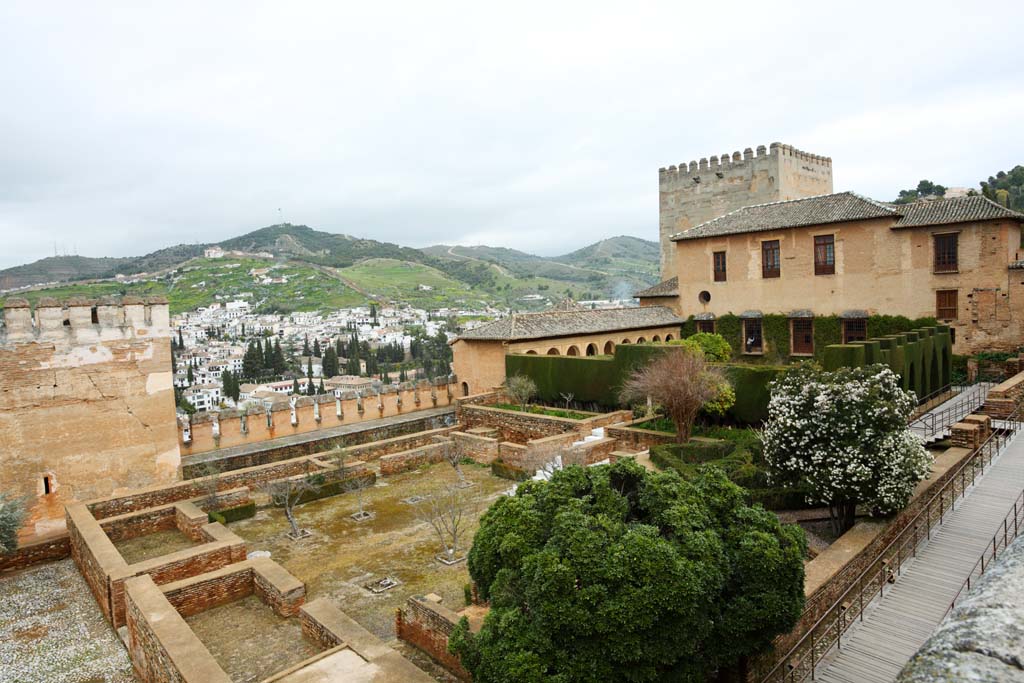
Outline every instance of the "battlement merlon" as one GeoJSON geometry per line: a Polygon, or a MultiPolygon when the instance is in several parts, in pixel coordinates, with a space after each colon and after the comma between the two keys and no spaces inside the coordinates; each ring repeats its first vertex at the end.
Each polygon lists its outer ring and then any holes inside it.
{"type": "Polygon", "coordinates": [[[750,163],[771,158],[791,157],[807,163],[827,168],[831,173],[832,158],[814,154],[797,149],[790,145],[775,142],[766,148],[763,144],[757,147],[756,152],[748,147],[742,153],[738,151],[702,159],[659,168],[659,180],[661,184],[670,184],[684,178],[688,179],[701,174],[741,168],[750,163]]]}
{"type": "Polygon", "coordinates": [[[134,296],[125,296],[119,299],[105,298],[98,301],[76,298],[60,301],[47,297],[39,299],[33,311],[28,301],[22,298],[8,298],[0,310],[0,346],[40,341],[79,344],[122,339],[171,337],[168,301],[162,297],[143,298],[134,296]]]}

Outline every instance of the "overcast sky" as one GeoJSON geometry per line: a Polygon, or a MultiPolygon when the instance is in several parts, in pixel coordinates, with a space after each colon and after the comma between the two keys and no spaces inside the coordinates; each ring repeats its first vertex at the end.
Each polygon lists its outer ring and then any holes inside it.
{"type": "Polygon", "coordinates": [[[284,221],[417,247],[440,243],[501,245],[552,256],[619,233],[657,239],[657,167],[778,141],[833,158],[835,187],[886,200],[923,178],[963,187],[1024,161],[1024,72],[1021,68],[1024,12],[1013,2],[755,2],[559,2],[473,3],[125,2],[4,2],[0,4],[0,268],[67,251],[92,256],[131,256],[181,242],[213,242],[284,221]]]}

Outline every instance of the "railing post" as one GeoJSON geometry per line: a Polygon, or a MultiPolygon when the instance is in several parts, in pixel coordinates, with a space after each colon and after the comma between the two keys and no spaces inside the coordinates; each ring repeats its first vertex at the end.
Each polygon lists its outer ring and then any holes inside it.
{"type": "Polygon", "coordinates": [[[811,680],[814,681],[815,679],[815,669],[816,665],[815,652],[814,631],[813,626],[810,633],[811,649],[810,657],[811,661],[811,680]]]}

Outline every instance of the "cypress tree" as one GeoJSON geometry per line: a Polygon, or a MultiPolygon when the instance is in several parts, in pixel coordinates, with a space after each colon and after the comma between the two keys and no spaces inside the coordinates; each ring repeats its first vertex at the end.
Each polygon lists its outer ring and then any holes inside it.
{"type": "Polygon", "coordinates": [[[192,365],[189,365],[187,369],[187,381],[189,386],[194,385],[194,377],[192,365]]]}
{"type": "Polygon", "coordinates": [[[276,375],[280,375],[285,371],[286,363],[279,339],[275,339],[273,354],[273,370],[276,375]]]}
{"type": "Polygon", "coordinates": [[[185,347],[183,340],[182,331],[180,327],[178,329],[178,348],[182,351],[185,347]]]}
{"type": "Polygon", "coordinates": [[[308,333],[304,337],[303,351],[302,355],[306,356],[310,356],[310,347],[308,337],[308,333]]]}
{"type": "Polygon", "coordinates": [[[324,385],[323,379],[321,376],[320,380],[317,394],[322,394],[326,393],[324,385]]]}
{"type": "Polygon", "coordinates": [[[312,351],[313,356],[318,358],[322,357],[322,352],[318,338],[314,340],[312,351]]]}
{"type": "Polygon", "coordinates": [[[293,381],[292,394],[296,395],[300,394],[300,387],[297,379],[296,377],[293,381]]]}

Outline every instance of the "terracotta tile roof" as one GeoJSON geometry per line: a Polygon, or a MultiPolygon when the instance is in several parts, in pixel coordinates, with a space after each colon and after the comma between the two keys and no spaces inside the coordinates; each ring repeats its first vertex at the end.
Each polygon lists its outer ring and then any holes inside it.
{"type": "Polygon", "coordinates": [[[645,289],[635,293],[634,298],[664,297],[675,296],[678,294],[678,276],[676,276],[645,289]]]}
{"type": "Polygon", "coordinates": [[[842,192],[833,194],[749,206],[736,210],[672,236],[673,241],[788,228],[885,217],[898,218],[900,214],[892,207],[851,192],[842,192]]]}
{"type": "Polygon", "coordinates": [[[1024,215],[1006,208],[982,196],[965,196],[960,197],[917,202],[905,205],[890,205],[903,215],[893,227],[898,228],[937,225],[1007,218],[1024,221],[1024,215]]]}
{"type": "Polygon", "coordinates": [[[598,333],[613,331],[677,325],[684,322],[668,308],[657,306],[646,307],[549,312],[516,314],[467,331],[459,335],[458,339],[515,341],[598,333]]]}
{"type": "Polygon", "coordinates": [[[1024,214],[1007,209],[982,196],[972,196],[924,201],[903,205],[879,202],[852,192],[842,192],[832,194],[744,207],[671,236],[673,241],[703,238],[867,219],[891,217],[894,221],[891,228],[899,228],[949,224],[997,219],[1012,219],[1024,221],[1024,214]]]}

